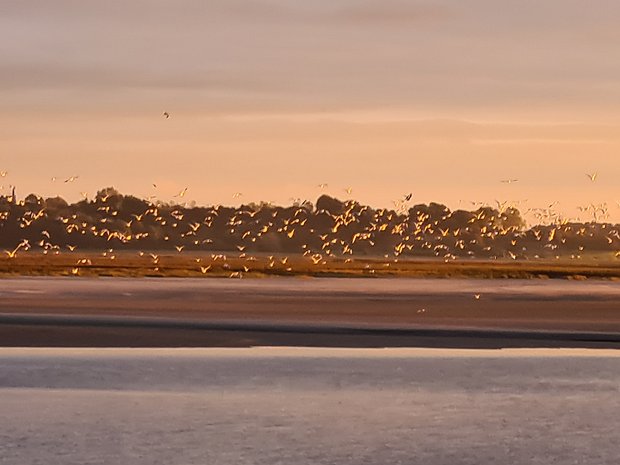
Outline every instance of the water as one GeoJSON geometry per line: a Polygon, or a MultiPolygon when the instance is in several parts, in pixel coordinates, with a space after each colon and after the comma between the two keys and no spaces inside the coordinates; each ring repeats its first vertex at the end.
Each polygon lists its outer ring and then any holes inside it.
{"type": "Polygon", "coordinates": [[[533,350],[474,351],[419,349],[259,349],[0,349],[0,463],[7,464],[359,464],[618,464],[617,432],[620,425],[620,353],[615,351],[533,350]]]}

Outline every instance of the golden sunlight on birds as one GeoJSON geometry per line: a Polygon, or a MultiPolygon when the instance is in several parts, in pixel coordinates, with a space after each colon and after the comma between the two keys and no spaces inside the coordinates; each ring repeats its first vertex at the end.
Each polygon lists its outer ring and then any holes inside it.
{"type": "MultiPolygon", "coordinates": [[[[154,272],[163,273],[175,266],[167,251],[176,252],[176,260],[189,260],[201,265],[194,270],[203,274],[208,270],[214,275],[224,272],[240,277],[249,272],[291,273],[300,267],[299,257],[303,257],[316,271],[340,263],[349,269],[360,269],[363,274],[398,273],[408,258],[435,259],[444,263],[477,259],[504,261],[568,260],[580,261],[591,254],[606,254],[616,260],[620,244],[620,229],[609,223],[601,223],[610,213],[609,205],[593,203],[580,207],[581,214],[588,217],[585,223],[571,221],[558,213],[555,201],[540,209],[530,209],[539,222],[528,227],[517,207],[518,202],[497,199],[494,206],[478,202],[474,211],[452,210],[441,204],[412,204],[413,194],[408,192],[392,202],[395,208],[373,208],[353,200],[342,201],[323,194],[314,203],[301,197],[293,197],[289,206],[277,206],[271,203],[245,204],[235,207],[217,205],[201,207],[123,195],[112,188],[106,188],[71,205],[58,198],[45,199],[31,194],[21,201],[14,194],[0,198],[0,228],[16,232],[4,236],[5,256],[12,259],[24,252],[55,256],[80,251],[82,259],[91,259],[94,250],[104,250],[101,256],[110,261],[124,260],[124,250],[139,251],[138,256],[148,258],[154,272]],[[372,257],[383,257],[372,263],[364,262],[372,257]],[[204,255],[205,251],[211,254],[210,262],[204,255]],[[236,252],[229,258],[224,252],[236,252]],[[271,253],[266,259],[260,253],[271,253]]],[[[95,264],[78,263],[81,276],[95,264]]],[[[174,196],[179,199],[187,195],[188,186],[174,196]]]]}

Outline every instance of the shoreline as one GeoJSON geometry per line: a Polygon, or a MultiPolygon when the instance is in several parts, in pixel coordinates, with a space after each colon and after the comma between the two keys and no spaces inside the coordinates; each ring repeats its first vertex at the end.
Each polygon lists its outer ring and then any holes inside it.
{"type": "Polygon", "coordinates": [[[398,348],[342,348],[291,346],[287,347],[277,346],[262,346],[249,348],[221,347],[192,347],[162,348],[154,347],[146,348],[122,347],[0,347],[0,358],[8,359],[29,358],[47,358],[52,357],[60,359],[78,357],[86,357],[95,360],[111,357],[118,358],[174,358],[178,357],[191,359],[196,357],[239,358],[261,359],[266,358],[325,358],[329,359],[340,358],[357,359],[370,358],[374,359],[407,357],[426,358],[522,358],[535,357],[554,358],[577,357],[581,358],[596,357],[620,358],[620,351],[613,349],[537,348],[473,349],[455,349],[419,347],[411,348],[404,347],[398,348]]]}

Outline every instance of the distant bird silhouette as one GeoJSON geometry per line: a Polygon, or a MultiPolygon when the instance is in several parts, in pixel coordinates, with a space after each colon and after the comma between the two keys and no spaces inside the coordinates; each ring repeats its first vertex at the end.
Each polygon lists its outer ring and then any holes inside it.
{"type": "Polygon", "coordinates": [[[586,173],[586,176],[593,182],[595,182],[597,178],[598,174],[598,173],[594,172],[596,173],[586,173]]]}
{"type": "Polygon", "coordinates": [[[172,197],[177,197],[181,198],[184,197],[188,190],[188,187],[186,187],[177,194],[172,197]]]}
{"type": "Polygon", "coordinates": [[[166,111],[165,110],[162,114],[162,115],[165,119],[169,119],[170,118],[170,114],[166,111]]]}

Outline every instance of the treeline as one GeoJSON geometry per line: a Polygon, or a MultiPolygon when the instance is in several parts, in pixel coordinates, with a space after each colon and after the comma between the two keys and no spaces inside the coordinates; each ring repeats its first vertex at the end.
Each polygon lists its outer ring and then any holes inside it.
{"type": "Polygon", "coordinates": [[[9,253],[15,249],[50,252],[89,250],[168,250],[183,253],[189,251],[233,251],[237,253],[297,253],[326,256],[409,256],[453,258],[460,257],[489,258],[532,258],[571,254],[576,256],[588,252],[615,252],[620,249],[619,226],[603,223],[567,223],[526,228],[520,212],[514,208],[498,209],[484,206],[474,211],[453,210],[436,203],[405,206],[398,209],[374,209],[351,200],[343,201],[324,195],[313,204],[309,202],[284,207],[267,204],[250,204],[239,207],[211,206],[207,207],[180,205],[151,201],[120,193],[110,187],[98,192],[95,198],[71,204],[59,197],[44,198],[31,194],[21,201],[9,196],[0,197],[0,247],[9,253]]]}

